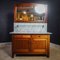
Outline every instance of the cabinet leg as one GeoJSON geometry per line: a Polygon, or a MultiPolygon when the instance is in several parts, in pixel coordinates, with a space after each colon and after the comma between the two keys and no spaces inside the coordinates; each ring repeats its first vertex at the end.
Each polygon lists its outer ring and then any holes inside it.
{"type": "Polygon", "coordinates": [[[14,58],[14,53],[12,53],[12,58],[14,58]]]}
{"type": "Polygon", "coordinates": [[[49,54],[49,48],[46,55],[49,59],[50,52],[49,54]]]}
{"type": "Polygon", "coordinates": [[[49,58],[49,55],[46,56],[49,58]]]}
{"type": "Polygon", "coordinates": [[[49,58],[49,54],[45,55],[49,58]]]}

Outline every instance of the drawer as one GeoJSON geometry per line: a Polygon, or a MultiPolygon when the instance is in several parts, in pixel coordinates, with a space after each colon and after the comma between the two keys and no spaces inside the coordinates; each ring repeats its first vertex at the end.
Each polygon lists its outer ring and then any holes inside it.
{"type": "Polygon", "coordinates": [[[31,35],[22,35],[22,38],[31,38],[31,35]]]}
{"type": "Polygon", "coordinates": [[[14,35],[13,37],[18,39],[21,38],[30,38],[32,36],[28,35],[14,35]]]}
{"type": "Polygon", "coordinates": [[[21,38],[23,36],[21,35],[13,35],[13,38],[21,38]]]}
{"type": "Polygon", "coordinates": [[[14,38],[13,41],[22,40],[26,41],[27,39],[27,41],[31,39],[29,38],[14,38]]]}
{"type": "Polygon", "coordinates": [[[41,41],[42,39],[42,41],[46,40],[47,41],[46,37],[45,39],[41,38],[40,39],[38,38],[34,38],[33,41],[41,41]]]}
{"type": "Polygon", "coordinates": [[[48,38],[48,35],[32,35],[32,38],[48,38]]]}

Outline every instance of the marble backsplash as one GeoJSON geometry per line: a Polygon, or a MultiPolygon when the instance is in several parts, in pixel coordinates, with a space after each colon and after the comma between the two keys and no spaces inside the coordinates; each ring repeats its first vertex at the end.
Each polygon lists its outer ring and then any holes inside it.
{"type": "Polygon", "coordinates": [[[14,32],[26,33],[30,32],[28,33],[43,33],[47,32],[47,23],[14,23],[14,32]]]}

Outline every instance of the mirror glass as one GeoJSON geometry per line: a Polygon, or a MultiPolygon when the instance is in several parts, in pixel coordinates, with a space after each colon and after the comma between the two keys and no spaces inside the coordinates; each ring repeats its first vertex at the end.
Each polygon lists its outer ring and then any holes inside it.
{"type": "Polygon", "coordinates": [[[24,3],[26,4],[22,4],[18,5],[17,10],[17,19],[21,21],[24,20],[24,21],[35,22],[47,23],[47,13],[48,9],[47,11],[47,5],[45,4],[38,4],[32,3],[28,4],[30,3],[24,3]]]}

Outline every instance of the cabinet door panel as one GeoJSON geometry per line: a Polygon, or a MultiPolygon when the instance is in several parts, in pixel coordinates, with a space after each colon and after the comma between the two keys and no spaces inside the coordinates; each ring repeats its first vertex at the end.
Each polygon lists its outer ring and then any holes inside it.
{"type": "Polygon", "coordinates": [[[32,53],[34,53],[39,54],[40,52],[40,54],[45,53],[46,53],[47,41],[47,39],[33,39],[32,44],[32,53]]]}
{"type": "Polygon", "coordinates": [[[45,49],[46,47],[46,40],[48,39],[33,39],[32,44],[32,49],[45,49]]]}
{"type": "Polygon", "coordinates": [[[14,40],[14,47],[16,51],[24,52],[28,52],[29,50],[29,46],[30,48],[29,44],[29,40],[25,40],[24,39],[20,40],[14,40]]]}

